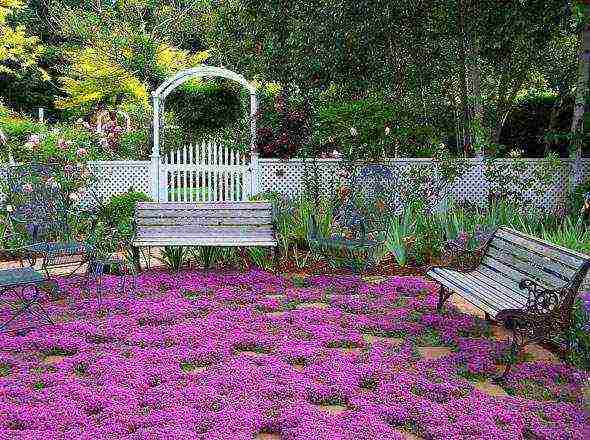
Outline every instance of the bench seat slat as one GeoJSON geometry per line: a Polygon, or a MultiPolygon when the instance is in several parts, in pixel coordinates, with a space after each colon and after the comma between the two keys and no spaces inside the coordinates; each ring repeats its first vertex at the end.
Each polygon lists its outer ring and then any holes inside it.
{"type": "Polygon", "coordinates": [[[459,295],[481,310],[487,313],[491,316],[496,316],[499,310],[495,307],[485,298],[465,290],[463,286],[453,278],[452,274],[448,273],[441,273],[437,268],[427,273],[429,276],[459,295]]]}
{"type": "Polygon", "coordinates": [[[211,216],[193,216],[180,218],[170,217],[155,217],[151,218],[141,217],[137,218],[136,223],[137,227],[164,226],[204,225],[202,226],[213,225],[225,225],[229,226],[244,225],[270,225],[271,221],[270,217],[264,216],[254,217],[250,216],[246,217],[229,217],[221,216],[217,217],[211,216]]]}
{"type": "Polygon", "coordinates": [[[136,230],[139,236],[149,235],[166,236],[179,236],[177,235],[190,236],[208,235],[229,236],[256,235],[273,235],[272,229],[269,225],[263,226],[232,226],[228,227],[220,226],[167,226],[145,227],[140,227],[136,230]]]}
{"type": "Polygon", "coordinates": [[[270,220],[272,215],[270,210],[250,210],[246,209],[234,210],[229,210],[225,209],[215,210],[196,209],[190,210],[160,210],[154,209],[152,210],[142,210],[138,211],[136,216],[140,222],[144,219],[161,218],[176,218],[180,219],[203,218],[261,218],[270,220]]]}
{"type": "MultiPolygon", "coordinates": [[[[462,286],[463,290],[472,294],[480,296],[489,304],[493,307],[499,310],[520,308],[526,305],[526,300],[518,293],[498,285],[494,286],[486,280],[471,273],[462,273],[446,269],[442,269],[448,280],[450,276],[455,279],[458,285],[462,286]]],[[[435,270],[440,273],[440,268],[435,270]]]]}
{"type": "Polygon", "coordinates": [[[137,239],[133,241],[133,246],[211,246],[234,247],[242,246],[247,247],[251,246],[274,247],[278,244],[276,240],[257,238],[246,238],[238,240],[225,237],[202,237],[198,239],[194,239],[183,237],[169,237],[160,239],[156,238],[137,239]]]}
{"type": "Polygon", "coordinates": [[[191,210],[195,209],[208,210],[263,210],[272,208],[272,204],[269,202],[197,202],[193,203],[189,202],[140,202],[136,205],[138,210],[191,210]]]}

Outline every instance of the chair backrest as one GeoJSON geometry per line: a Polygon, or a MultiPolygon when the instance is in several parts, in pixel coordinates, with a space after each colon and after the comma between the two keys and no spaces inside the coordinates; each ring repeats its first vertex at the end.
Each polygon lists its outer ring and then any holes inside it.
{"type": "Polygon", "coordinates": [[[400,208],[401,202],[398,193],[398,177],[392,168],[379,164],[371,164],[361,167],[351,178],[344,192],[341,196],[341,200],[334,210],[334,220],[339,225],[361,235],[383,229],[385,221],[400,208]]]}
{"type": "Polygon", "coordinates": [[[6,173],[4,188],[5,198],[4,203],[8,218],[14,231],[28,241],[44,241],[50,237],[66,235],[70,232],[67,219],[68,203],[67,195],[60,186],[60,170],[58,166],[47,164],[32,164],[10,166],[6,173]]]}

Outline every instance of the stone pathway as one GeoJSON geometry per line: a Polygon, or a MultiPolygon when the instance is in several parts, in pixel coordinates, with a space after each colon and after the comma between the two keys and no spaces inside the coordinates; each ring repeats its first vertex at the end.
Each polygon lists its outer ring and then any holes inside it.
{"type": "Polygon", "coordinates": [[[422,358],[429,359],[437,359],[441,357],[449,355],[453,352],[451,348],[447,347],[429,347],[415,347],[420,354],[422,358]]]}

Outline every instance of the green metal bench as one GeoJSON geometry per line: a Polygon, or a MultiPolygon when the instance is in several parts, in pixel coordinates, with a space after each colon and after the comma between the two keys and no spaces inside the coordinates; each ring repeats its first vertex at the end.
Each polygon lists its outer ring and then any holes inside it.
{"type": "Polygon", "coordinates": [[[480,261],[471,271],[459,271],[444,267],[434,267],[426,274],[440,283],[438,310],[441,311],[445,301],[455,292],[484,312],[487,318],[501,322],[512,334],[510,359],[502,375],[495,379],[499,381],[505,378],[518,354],[526,345],[558,336],[568,329],[572,321],[573,307],[577,293],[590,268],[590,257],[502,226],[492,234],[480,249],[480,261]]]}
{"type": "Polygon", "coordinates": [[[355,272],[363,272],[376,264],[376,255],[385,242],[386,222],[399,207],[399,200],[396,196],[397,192],[397,177],[391,168],[383,165],[373,164],[362,167],[359,172],[352,176],[339,202],[334,208],[332,214],[332,226],[333,233],[330,237],[321,234],[316,216],[312,214],[309,219],[307,241],[311,250],[329,259],[339,261],[350,267],[355,272]]]}
{"type": "MultiPolygon", "coordinates": [[[[52,319],[41,304],[43,287],[51,283],[40,273],[29,267],[24,268],[6,269],[0,271],[0,303],[7,306],[8,314],[8,318],[0,324],[0,332],[6,331],[9,325],[21,315],[27,313],[32,317],[38,317],[44,322],[53,324],[52,319]],[[14,293],[14,298],[6,298],[10,293],[14,293]]],[[[21,327],[18,331],[25,330],[21,327]]]]}

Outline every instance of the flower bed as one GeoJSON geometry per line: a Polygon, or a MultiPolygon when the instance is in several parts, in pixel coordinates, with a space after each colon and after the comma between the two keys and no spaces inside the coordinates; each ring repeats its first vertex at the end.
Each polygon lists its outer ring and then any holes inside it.
{"type": "Polygon", "coordinates": [[[515,367],[506,384],[507,395],[499,388],[490,393],[488,381],[505,353],[506,344],[491,339],[488,324],[454,310],[437,316],[435,286],[418,277],[393,278],[375,285],[350,276],[313,276],[291,280],[255,270],[244,274],[183,272],[179,275],[153,271],[139,277],[137,298],[119,297],[113,284],[104,290],[114,292],[104,300],[105,312],[92,301],[80,302],[76,288],[67,287],[72,304],[53,304],[48,309],[60,322],[56,327],[43,327],[22,337],[0,335],[0,439],[251,439],[263,433],[286,439],[402,439],[409,434],[434,439],[584,439],[589,430],[580,388],[588,374],[570,367],[540,362],[525,362],[515,367]]]}

